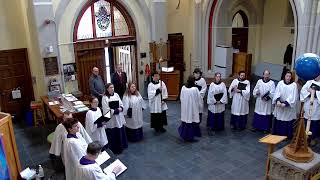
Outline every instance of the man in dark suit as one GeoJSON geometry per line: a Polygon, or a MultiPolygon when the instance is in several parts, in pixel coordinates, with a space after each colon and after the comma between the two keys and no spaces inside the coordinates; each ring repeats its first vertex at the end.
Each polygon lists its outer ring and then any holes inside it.
{"type": "Polygon", "coordinates": [[[125,72],[122,72],[122,64],[118,64],[116,70],[117,71],[113,74],[112,79],[112,83],[114,86],[114,91],[120,96],[121,100],[126,89],[127,77],[125,72]]]}

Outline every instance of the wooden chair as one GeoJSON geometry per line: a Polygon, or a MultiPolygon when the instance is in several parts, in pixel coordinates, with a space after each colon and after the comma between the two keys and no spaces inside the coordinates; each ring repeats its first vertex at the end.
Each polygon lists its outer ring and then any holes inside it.
{"type": "Polygon", "coordinates": [[[44,109],[43,105],[41,101],[32,101],[30,105],[30,107],[33,112],[34,125],[35,127],[40,126],[38,125],[42,123],[44,126],[45,124],[45,118],[44,109]]]}

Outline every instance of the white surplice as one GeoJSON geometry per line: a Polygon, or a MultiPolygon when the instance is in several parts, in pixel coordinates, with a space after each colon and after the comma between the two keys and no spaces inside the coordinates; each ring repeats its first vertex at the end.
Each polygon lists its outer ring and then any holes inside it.
{"type": "Polygon", "coordinates": [[[273,108],[272,103],[272,99],[274,95],[275,91],[275,85],[273,81],[271,80],[267,81],[269,82],[265,82],[261,79],[259,79],[253,91],[253,96],[256,97],[255,110],[254,112],[260,115],[271,115],[272,113],[273,108]],[[263,96],[268,93],[270,94],[268,95],[271,99],[267,101],[263,100],[263,96]],[[259,92],[259,95],[256,93],[259,92]]]}
{"type": "Polygon", "coordinates": [[[212,82],[209,87],[207,99],[208,106],[208,110],[213,113],[221,113],[225,111],[225,106],[228,102],[227,90],[225,85],[222,81],[220,84],[216,84],[213,82],[212,82]],[[216,103],[216,100],[214,96],[216,94],[220,94],[218,93],[223,93],[223,95],[221,99],[220,100],[221,103],[216,103]]]}
{"type": "Polygon", "coordinates": [[[92,164],[84,165],[79,164],[76,170],[76,180],[116,180],[116,178],[114,174],[113,173],[109,174],[105,174],[102,170],[100,166],[96,163],[92,164]]]}
{"type": "Polygon", "coordinates": [[[198,113],[203,113],[204,105],[204,100],[203,100],[205,96],[207,88],[207,86],[206,82],[204,78],[200,78],[199,80],[195,81],[195,83],[197,86],[201,86],[200,94],[202,98],[201,101],[200,112],[198,113]]]}
{"type": "Polygon", "coordinates": [[[105,129],[105,126],[99,127],[98,129],[97,124],[94,124],[94,123],[98,118],[102,116],[102,113],[99,107],[98,106],[96,111],[90,110],[86,113],[86,120],[85,125],[87,133],[88,133],[93,141],[98,141],[103,145],[109,144],[108,143],[108,141],[105,129]]]}
{"type": "MultiPolygon", "coordinates": [[[[62,157],[61,152],[63,152],[63,142],[68,134],[66,129],[62,123],[60,123],[56,128],[54,132],[54,134],[49,152],[51,154],[55,154],[53,155],[60,156],[60,154],[63,161],[63,155],[62,157]]],[[[83,138],[84,138],[87,144],[91,143],[92,141],[92,140],[88,133],[87,133],[85,129],[79,121],[78,124],[80,130],[77,134],[78,137],[80,133],[83,138]]]]}
{"type": "Polygon", "coordinates": [[[130,118],[126,117],[126,122],[125,126],[131,129],[137,129],[142,127],[143,125],[143,113],[142,109],[146,109],[146,106],[144,101],[140,94],[136,95],[132,95],[130,96],[126,95],[123,97],[124,111],[124,115],[127,115],[127,112],[129,108],[132,108],[132,117],[130,118]]]}
{"type": "Polygon", "coordinates": [[[320,86],[320,81],[310,80],[306,82],[306,83],[302,88],[300,94],[300,99],[303,103],[304,101],[304,109],[305,113],[304,114],[304,118],[309,119],[311,115],[311,120],[320,120],[320,91],[316,91],[311,114],[310,111],[310,99],[311,95],[309,91],[308,93],[308,90],[312,84],[316,84],[316,85],[320,86]]]}
{"type": "Polygon", "coordinates": [[[86,155],[86,152],[88,144],[86,142],[82,137],[83,136],[77,136],[77,138],[72,138],[74,137],[68,138],[66,138],[64,142],[64,149],[63,147],[64,152],[63,154],[65,162],[64,161],[65,169],[66,180],[75,180],[76,170],[77,167],[81,158],[86,155]]]}
{"type": "Polygon", "coordinates": [[[110,120],[106,123],[106,127],[111,129],[116,127],[117,128],[121,128],[126,123],[125,120],[123,113],[124,112],[119,112],[119,114],[114,114],[114,110],[110,109],[109,107],[109,102],[112,101],[119,101],[119,106],[123,108],[123,104],[121,100],[121,99],[117,93],[114,93],[112,96],[108,97],[105,94],[102,99],[102,104],[103,114],[105,114],[110,110],[111,110],[111,116],[112,116],[110,120]]]}
{"type": "Polygon", "coordinates": [[[188,88],[185,86],[183,86],[181,90],[180,96],[181,106],[181,121],[188,123],[190,123],[194,122],[199,123],[200,121],[199,117],[199,113],[201,105],[201,102],[202,98],[198,89],[199,88],[194,87],[188,88]]]}
{"type": "Polygon", "coordinates": [[[298,100],[298,91],[296,83],[294,82],[290,84],[285,84],[283,80],[281,80],[278,84],[276,88],[275,93],[273,99],[273,104],[275,104],[274,115],[277,120],[286,121],[290,121],[294,119],[296,119],[297,114],[296,113],[296,104],[298,100]],[[278,107],[276,104],[276,102],[279,97],[281,102],[286,102],[290,105],[287,107],[278,107]]]}
{"type": "Polygon", "coordinates": [[[163,98],[164,99],[167,99],[168,97],[167,87],[163,81],[159,81],[159,83],[155,84],[151,82],[149,83],[148,88],[148,95],[149,103],[150,113],[163,113],[161,112],[168,109],[166,102],[163,103],[161,102],[163,98]],[[162,99],[161,100],[161,95],[160,94],[156,95],[156,91],[157,89],[161,89],[162,99]],[[162,84],[160,87],[160,83],[162,84]]]}
{"type": "Polygon", "coordinates": [[[240,116],[241,115],[247,115],[249,112],[249,108],[250,90],[250,83],[248,80],[240,81],[238,79],[234,79],[231,84],[228,91],[231,98],[233,98],[232,100],[231,113],[234,115],[240,116]],[[232,88],[238,85],[239,83],[240,82],[246,84],[246,89],[241,91],[241,93],[237,93],[234,88],[233,92],[232,89],[232,88]]]}

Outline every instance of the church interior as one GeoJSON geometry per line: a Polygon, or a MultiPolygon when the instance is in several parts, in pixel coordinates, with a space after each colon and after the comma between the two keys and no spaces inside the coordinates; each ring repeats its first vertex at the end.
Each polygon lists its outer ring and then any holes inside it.
{"type": "MultiPolygon", "coordinates": [[[[0,0],[0,168],[0,179],[8,180],[25,179],[22,172],[33,173],[33,178],[77,180],[67,176],[66,152],[56,155],[51,152],[58,125],[62,124],[66,134],[60,145],[66,151],[70,133],[66,122],[77,119],[88,132],[88,112],[99,110],[105,121],[99,126],[95,118],[94,127],[102,129],[107,138],[109,159],[99,166],[109,176],[105,169],[118,158],[126,167],[120,175],[112,171],[112,179],[127,180],[172,180],[206,180],[305,179],[320,180],[320,120],[320,52],[320,0],[9,0],[0,0]],[[280,82],[286,84],[288,72],[295,87],[294,93],[283,90],[285,96],[297,93],[294,105],[288,100],[280,101],[282,94],[277,100],[275,92],[267,101],[270,105],[268,128],[261,130],[254,125],[258,97],[255,93],[260,79],[263,83],[267,71],[273,84],[273,90],[281,94],[280,82]],[[142,140],[130,142],[130,122],[119,123],[119,117],[123,117],[123,121],[132,121],[128,112],[137,113],[130,104],[132,95],[142,100],[138,103],[141,122],[139,128],[142,140]],[[276,109],[281,106],[293,109],[295,118],[290,119],[291,134],[278,134],[273,131],[279,118],[276,109]],[[217,104],[223,105],[222,129],[213,132],[209,126],[209,119],[219,117],[210,109],[217,104]],[[223,84],[226,103],[216,100],[214,105],[210,104],[212,96],[210,89],[218,82],[223,84]],[[181,129],[188,127],[199,128],[200,136],[190,141],[185,139],[181,129]],[[123,136],[114,139],[115,129],[125,134],[126,147],[119,152],[114,150],[114,144],[121,146],[123,136]],[[199,101],[185,101],[184,86],[199,97],[199,101]],[[233,120],[234,116],[245,117],[244,127],[236,128],[233,120]],[[188,122],[184,119],[198,102],[199,105],[189,119],[196,126],[187,126],[188,122]],[[232,89],[235,80],[248,83],[243,89],[232,89]],[[301,92],[309,81],[313,83],[307,91],[306,102],[301,92]],[[116,95],[118,99],[117,109],[113,109],[109,99],[116,95]],[[158,96],[160,113],[154,104],[158,96]],[[115,127],[109,123],[113,118],[118,123],[115,127]],[[164,127],[156,128],[165,117],[164,127]],[[68,111],[74,118],[64,118],[68,111]],[[203,78],[204,87],[196,83],[203,78]],[[237,107],[237,100],[246,102],[237,107]],[[241,74],[245,74],[245,81],[241,81],[241,74]],[[188,88],[191,80],[195,85],[188,88]],[[111,112],[113,116],[107,117],[107,112],[111,112]],[[310,125],[313,133],[308,135],[310,125]],[[319,125],[319,134],[315,133],[319,125]],[[133,82],[135,90],[131,91],[133,82]],[[99,104],[94,105],[95,98],[99,104]],[[238,107],[240,114],[235,112],[238,107]]],[[[87,154],[91,143],[86,143],[87,154]]]]}

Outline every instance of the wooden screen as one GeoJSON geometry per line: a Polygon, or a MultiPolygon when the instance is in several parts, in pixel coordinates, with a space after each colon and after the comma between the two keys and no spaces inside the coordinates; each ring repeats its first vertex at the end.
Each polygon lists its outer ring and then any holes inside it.
{"type": "Polygon", "coordinates": [[[4,144],[4,149],[8,166],[9,166],[9,172],[11,180],[15,180],[19,179],[19,172],[21,171],[21,167],[19,157],[18,151],[17,149],[15,137],[12,124],[11,116],[8,114],[4,113],[0,113],[0,134],[2,138],[4,144]]]}
{"type": "Polygon", "coordinates": [[[101,77],[105,80],[106,80],[105,73],[106,64],[105,61],[105,51],[104,49],[105,45],[105,41],[103,40],[99,40],[97,41],[81,42],[77,42],[75,45],[75,55],[77,68],[78,76],[78,86],[80,91],[85,95],[90,95],[89,81],[89,77],[91,76],[93,67],[97,67],[99,68],[101,77]]]}
{"type": "Polygon", "coordinates": [[[182,34],[181,33],[177,33],[175,34],[169,34],[168,36],[168,40],[170,43],[170,59],[168,63],[168,66],[173,66],[175,70],[179,70],[180,74],[180,85],[184,84],[183,83],[183,72],[185,71],[184,56],[184,38],[182,34]]]}

